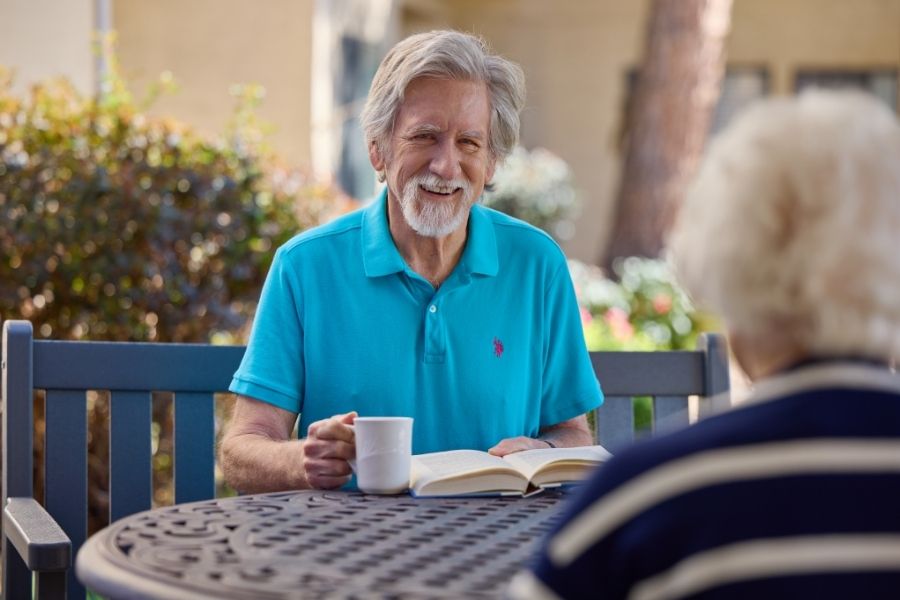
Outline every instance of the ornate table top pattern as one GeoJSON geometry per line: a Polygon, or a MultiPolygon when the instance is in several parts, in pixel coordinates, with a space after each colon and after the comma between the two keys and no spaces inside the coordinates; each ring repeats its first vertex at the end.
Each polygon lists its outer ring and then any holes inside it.
{"type": "Polygon", "coordinates": [[[89,539],[78,555],[77,574],[87,587],[109,597],[178,598],[487,598],[501,596],[512,575],[527,561],[538,541],[555,522],[562,493],[553,491],[531,498],[434,498],[386,497],[340,492],[307,491],[257,495],[205,501],[157,509],[122,519],[89,539]]]}

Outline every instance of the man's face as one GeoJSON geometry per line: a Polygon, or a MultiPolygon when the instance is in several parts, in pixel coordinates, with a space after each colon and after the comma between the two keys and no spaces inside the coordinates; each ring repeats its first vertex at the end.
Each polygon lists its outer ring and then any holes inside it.
{"type": "Polygon", "coordinates": [[[465,224],[470,207],[482,193],[485,185],[493,175],[495,162],[489,150],[490,105],[487,87],[481,82],[420,78],[412,81],[405,91],[405,98],[398,112],[393,131],[383,154],[373,143],[369,155],[376,170],[384,170],[390,194],[399,204],[407,224],[418,234],[427,237],[445,237],[465,224]]]}

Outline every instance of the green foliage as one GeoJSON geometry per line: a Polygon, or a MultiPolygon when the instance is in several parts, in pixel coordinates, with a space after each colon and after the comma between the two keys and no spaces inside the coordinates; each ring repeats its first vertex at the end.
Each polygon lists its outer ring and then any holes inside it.
{"type": "Polygon", "coordinates": [[[276,247],[298,231],[314,224],[336,196],[330,188],[310,183],[298,173],[271,168],[272,160],[259,143],[251,104],[260,98],[256,88],[239,88],[235,117],[226,140],[209,142],[172,119],[146,117],[138,108],[120,79],[113,77],[103,84],[108,93],[98,98],[84,98],[63,80],[35,86],[26,100],[12,93],[10,76],[0,70],[0,318],[26,318],[35,324],[36,334],[43,337],[130,340],[207,341],[218,332],[234,332],[247,321],[276,247]]]}
{"type": "Polygon", "coordinates": [[[516,147],[509,157],[498,168],[492,181],[493,189],[484,193],[483,198],[484,205],[521,219],[544,230],[558,240],[569,239],[574,232],[573,220],[578,208],[577,196],[573,186],[571,170],[564,160],[542,148],[536,148],[530,152],[521,147],[516,147]]]}
{"type": "MultiPolygon", "coordinates": [[[[711,318],[695,309],[687,296],[680,288],[667,264],[662,260],[630,257],[613,264],[618,280],[608,279],[601,269],[571,260],[569,264],[579,303],[587,346],[591,350],[661,350],[694,349],[698,333],[714,328],[715,324],[711,318]]],[[[649,429],[652,419],[652,403],[649,397],[634,398],[634,416],[636,429],[649,429]]]]}
{"type": "Polygon", "coordinates": [[[616,262],[614,266],[618,280],[608,279],[600,269],[572,260],[569,265],[581,309],[587,343],[590,350],[652,350],[693,349],[698,334],[715,326],[710,317],[696,310],[685,293],[680,288],[667,264],[663,260],[630,257],[616,262]]]}
{"type": "MultiPolygon", "coordinates": [[[[170,74],[164,74],[145,100],[137,103],[117,73],[114,55],[105,47],[111,70],[99,98],[82,97],[62,79],[35,86],[27,99],[12,92],[10,75],[0,67],[0,319],[24,318],[33,322],[37,336],[66,339],[236,342],[255,305],[275,249],[295,233],[318,222],[323,214],[334,210],[336,200],[344,200],[332,188],[307,180],[301,173],[276,167],[275,157],[265,148],[263,126],[253,111],[263,96],[258,86],[237,86],[233,91],[237,106],[222,140],[208,141],[172,119],[148,117],[142,112],[157,95],[175,86],[170,74]]],[[[90,532],[106,524],[108,489],[108,398],[102,392],[89,397],[89,463],[97,467],[89,471],[90,532]]],[[[171,396],[153,394],[154,501],[171,504],[172,428],[171,396]]],[[[41,425],[34,436],[38,453],[43,451],[41,425]]],[[[36,422],[42,422],[43,403],[35,402],[36,422]]],[[[216,404],[220,421],[227,410],[227,401],[216,404]]],[[[39,471],[35,478],[39,489],[44,478],[39,471]]]]}

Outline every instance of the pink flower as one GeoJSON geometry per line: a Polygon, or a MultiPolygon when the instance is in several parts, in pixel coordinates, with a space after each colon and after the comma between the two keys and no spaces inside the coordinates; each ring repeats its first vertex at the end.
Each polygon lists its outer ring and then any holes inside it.
{"type": "Polygon", "coordinates": [[[615,338],[621,341],[625,341],[631,339],[634,335],[634,329],[628,318],[628,313],[623,309],[616,307],[612,307],[605,312],[604,319],[610,328],[612,333],[615,338]]]}
{"type": "Polygon", "coordinates": [[[581,321],[583,327],[589,325],[593,321],[593,317],[589,310],[582,306],[579,309],[581,321]]]}
{"type": "Polygon", "coordinates": [[[664,293],[658,293],[652,300],[652,306],[656,313],[660,315],[666,315],[672,308],[673,303],[671,297],[664,293]]]}

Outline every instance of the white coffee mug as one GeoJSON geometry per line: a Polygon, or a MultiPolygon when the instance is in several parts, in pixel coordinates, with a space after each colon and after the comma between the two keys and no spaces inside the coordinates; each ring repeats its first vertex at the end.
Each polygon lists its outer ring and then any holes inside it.
{"type": "Polygon", "coordinates": [[[357,478],[357,486],[363,492],[373,494],[401,494],[409,488],[412,447],[412,431],[413,419],[409,417],[357,417],[353,426],[355,433],[356,459],[350,462],[357,478]]]}

